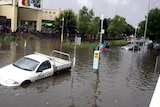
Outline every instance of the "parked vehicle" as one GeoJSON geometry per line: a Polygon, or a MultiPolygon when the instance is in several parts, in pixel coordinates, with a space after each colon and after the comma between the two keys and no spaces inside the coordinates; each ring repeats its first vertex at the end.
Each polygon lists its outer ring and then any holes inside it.
{"type": "Polygon", "coordinates": [[[160,48],[160,44],[158,43],[154,43],[153,46],[153,48],[159,50],[160,48]]]}
{"type": "Polygon", "coordinates": [[[140,47],[138,45],[134,44],[128,44],[126,45],[121,47],[121,49],[129,50],[133,50],[138,51],[140,50],[140,47]]]}
{"type": "Polygon", "coordinates": [[[69,54],[54,50],[53,49],[51,56],[50,56],[43,54],[35,52],[34,54],[27,55],[22,58],[19,59],[12,64],[10,64],[0,69],[0,84],[6,86],[19,86],[26,83],[30,83],[40,79],[48,77],[53,75],[55,72],[66,69],[70,69],[72,65],[71,61],[70,60],[70,56],[69,54]],[[55,53],[66,56],[69,59],[65,59],[59,58],[54,56],[55,53]]]}

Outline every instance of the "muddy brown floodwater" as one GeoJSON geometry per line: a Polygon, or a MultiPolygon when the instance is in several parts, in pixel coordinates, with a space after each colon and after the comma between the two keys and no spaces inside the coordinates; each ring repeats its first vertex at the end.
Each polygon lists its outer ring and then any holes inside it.
{"type": "MultiPolygon", "coordinates": [[[[158,78],[159,73],[154,71],[155,64],[156,58],[160,52],[155,50],[150,50],[144,49],[138,52],[135,52],[123,50],[119,47],[111,47],[109,51],[110,52],[102,53],[101,63],[97,74],[96,71],[92,69],[93,57],[93,53],[91,45],[90,47],[77,47],[76,66],[72,67],[71,71],[61,72],[58,74],[56,74],[51,77],[37,81],[25,87],[16,87],[12,88],[0,86],[0,106],[3,107],[148,107],[158,78]]],[[[49,54],[54,49],[59,49],[60,48],[58,40],[54,39],[41,39],[39,40],[27,42],[27,46],[25,49],[22,42],[0,42],[0,68],[15,61],[17,59],[25,55],[35,52],[35,51],[44,53],[45,54],[49,54]]],[[[73,48],[65,46],[62,46],[62,50],[69,53],[73,59],[73,48]]]]}

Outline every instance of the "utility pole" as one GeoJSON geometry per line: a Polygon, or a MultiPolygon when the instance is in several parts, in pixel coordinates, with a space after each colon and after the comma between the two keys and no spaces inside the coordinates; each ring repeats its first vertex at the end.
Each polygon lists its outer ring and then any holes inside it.
{"type": "Polygon", "coordinates": [[[77,34],[75,37],[74,50],[74,55],[73,62],[73,66],[75,66],[76,56],[76,51],[77,39],[77,34]]]}
{"type": "Polygon", "coordinates": [[[62,51],[62,48],[63,36],[64,24],[64,18],[62,18],[61,21],[61,44],[60,51],[62,51]]]}
{"type": "Polygon", "coordinates": [[[103,31],[102,33],[103,29],[103,22],[104,18],[102,13],[101,18],[101,24],[100,29],[101,27],[100,32],[100,41],[99,46],[100,44],[99,49],[100,51],[100,47],[102,43],[102,35],[103,31]]]}
{"type": "Polygon", "coordinates": [[[145,28],[143,41],[143,47],[145,45],[146,35],[147,31],[148,19],[149,12],[150,6],[150,0],[148,2],[148,5],[147,15],[146,19],[145,28]]]}
{"type": "Polygon", "coordinates": [[[137,29],[138,27],[136,25],[135,29],[134,40],[134,44],[133,51],[135,51],[135,47],[137,39],[136,40],[137,29]]]}
{"type": "Polygon", "coordinates": [[[61,42],[63,42],[63,36],[64,24],[64,18],[62,18],[61,21],[62,21],[61,30],[61,42]]]}

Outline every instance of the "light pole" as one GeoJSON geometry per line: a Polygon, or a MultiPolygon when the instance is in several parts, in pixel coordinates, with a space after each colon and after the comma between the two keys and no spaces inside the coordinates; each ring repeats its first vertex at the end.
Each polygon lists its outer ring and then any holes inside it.
{"type": "Polygon", "coordinates": [[[100,32],[100,43],[99,46],[100,44],[99,49],[100,51],[100,47],[102,43],[102,36],[103,26],[103,22],[104,18],[102,13],[101,18],[101,24],[100,29],[101,27],[100,32]]]}
{"type": "Polygon", "coordinates": [[[61,44],[60,51],[62,51],[62,45],[63,39],[63,35],[64,23],[64,18],[62,18],[61,21],[61,44]]]}
{"type": "Polygon", "coordinates": [[[61,42],[63,42],[63,35],[64,23],[64,18],[61,19],[62,23],[61,28],[62,26],[61,31],[61,42]]]}
{"type": "Polygon", "coordinates": [[[135,51],[136,40],[138,39],[136,39],[137,31],[138,27],[136,25],[135,29],[134,40],[134,44],[133,51],[135,51]]]}
{"type": "Polygon", "coordinates": [[[148,5],[147,15],[146,19],[145,28],[143,41],[143,45],[144,47],[146,37],[147,29],[148,22],[148,18],[150,6],[150,0],[148,2],[148,5]]]}
{"type": "Polygon", "coordinates": [[[136,38],[137,30],[137,25],[135,28],[135,34],[134,34],[136,38]]]}
{"type": "Polygon", "coordinates": [[[135,44],[136,42],[137,31],[138,27],[136,25],[135,30],[135,35],[134,33],[135,39],[135,44]]]}

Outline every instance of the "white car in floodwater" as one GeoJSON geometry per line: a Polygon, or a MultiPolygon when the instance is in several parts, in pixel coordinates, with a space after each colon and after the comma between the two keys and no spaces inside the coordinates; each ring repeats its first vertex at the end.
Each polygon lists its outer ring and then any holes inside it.
{"type": "Polygon", "coordinates": [[[128,44],[126,45],[121,47],[121,49],[128,50],[136,50],[136,51],[140,50],[140,47],[138,45],[132,44],[128,44]]]}
{"type": "MultiPolygon", "coordinates": [[[[65,69],[69,69],[71,68],[71,64],[70,57],[68,54],[61,52],[59,53],[64,54],[68,56],[69,57],[68,60],[63,59],[52,56],[45,55],[40,53],[31,54],[26,56],[22,58],[21,58],[12,64],[10,64],[6,66],[1,68],[0,71],[0,84],[6,86],[20,86],[20,85],[33,82],[37,80],[51,76],[55,73],[53,72],[59,71],[65,69]]],[[[54,52],[60,52],[55,50],[54,50],[54,52]]]]}

